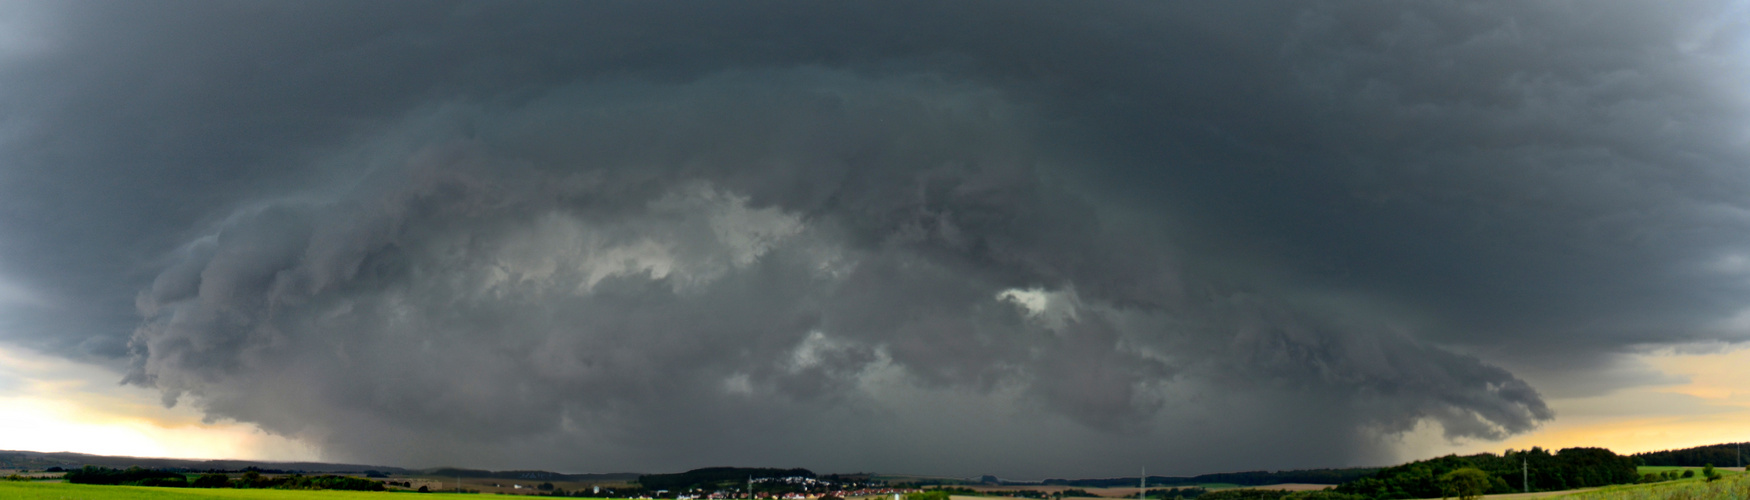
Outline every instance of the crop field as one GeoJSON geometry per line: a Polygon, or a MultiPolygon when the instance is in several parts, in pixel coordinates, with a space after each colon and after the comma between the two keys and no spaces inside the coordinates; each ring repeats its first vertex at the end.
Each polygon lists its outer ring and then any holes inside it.
{"type": "Polygon", "coordinates": [[[302,499],[325,500],[399,500],[461,498],[479,500],[485,497],[504,498],[493,495],[428,493],[339,491],[331,490],[316,491],[302,490],[173,488],[88,485],[43,482],[18,482],[0,481],[0,499],[11,500],[217,500],[225,499],[244,500],[281,500],[302,499]]]}

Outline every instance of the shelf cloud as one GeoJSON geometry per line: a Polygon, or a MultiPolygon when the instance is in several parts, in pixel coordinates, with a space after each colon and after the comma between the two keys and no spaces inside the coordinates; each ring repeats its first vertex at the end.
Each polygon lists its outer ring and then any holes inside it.
{"type": "Polygon", "coordinates": [[[1743,341],[1750,229],[1747,206],[1746,10],[1733,3],[1348,4],[744,3],[329,3],[188,5],[133,3],[35,4],[5,14],[54,28],[0,53],[0,278],[0,339],[113,369],[120,379],[206,413],[312,443],[334,459],[415,466],[663,471],[722,464],[1005,475],[1119,475],[1138,462],[1186,471],[1367,465],[1394,459],[1400,436],[1430,427],[1451,440],[1501,440],[1557,419],[1545,396],[1599,393],[1650,381],[1616,361],[1647,349],[1743,341]]]}

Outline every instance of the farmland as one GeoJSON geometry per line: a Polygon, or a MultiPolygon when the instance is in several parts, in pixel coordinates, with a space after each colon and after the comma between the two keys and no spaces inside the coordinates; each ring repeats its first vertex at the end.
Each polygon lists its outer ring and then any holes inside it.
{"type": "Polygon", "coordinates": [[[406,493],[382,492],[285,490],[269,489],[238,489],[172,488],[68,484],[56,482],[0,482],[0,498],[26,500],[278,500],[304,499],[327,500],[381,500],[391,498],[400,499],[483,498],[478,494],[406,493]]]}
{"type": "MultiPolygon", "coordinates": [[[[55,482],[0,482],[0,498],[26,500],[281,500],[301,499],[322,500],[356,500],[472,498],[479,500],[483,495],[472,494],[287,490],[265,489],[216,489],[81,485],[55,482]]],[[[1725,479],[1709,483],[1698,478],[1650,484],[1612,486],[1576,492],[1545,492],[1528,495],[1559,500],[1750,500],[1750,475],[1728,473],[1725,479]]],[[[1513,498],[1527,495],[1511,494],[1507,495],[1492,495],[1486,498],[1513,498]]],[[[1653,472],[1667,469],[1649,467],[1653,472]]]]}
{"type": "MultiPolygon", "coordinates": [[[[541,471],[491,471],[444,468],[413,471],[396,469],[390,475],[371,468],[362,472],[383,482],[344,476],[373,486],[390,488],[388,492],[317,490],[337,487],[315,479],[344,477],[333,475],[305,475],[311,471],[261,470],[247,463],[245,473],[190,472],[191,467],[240,464],[160,463],[164,469],[86,467],[62,472],[76,460],[128,464],[138,458],[77,456],[57,461],[19,453],[10,460],[38,468],[0,468],[0,492],[0,499],[335,499],[376,499],[457,498],[455,493],[413,493],[413,489],[454,491],[459,488],[478,499],[481,494],[627,496],[643,495],[691,498],[734,496],[755,475],[761,492],[774,498],[811,498],[827,492],[846,498],[888,498],[897,493],[915,493],[919,487],[943,488],[932,497],[971,500],[996,497],[1128,499],[1138,497],[1137,478],[1054,479],[1030,483],[998,480],[991,476],[971,479],[916,476],[878,476],[869,473],[816,475],[805,469],[761,469],[707,468],[672,474],[563,474],[541,471]],[[175,476],[176,487],[119,486],[146,484],[164,474],[175,476]],[[215,477],[227,480],[222,487],[200,487],[215,477]]],[[[1567,449],[1552,453],[1535,448],[1523,454],[1529,459],[1516,465],[1510,458],[1491,454],[1440,457],[1382,469],[1319,469],[1315,475],[1370,473],[1344,485],[1284,483],[1262,484],[1221,483],[1211,479],[1276,480],[1309,476],[1307,471],[1223,473],[1192,477],[1149,477],[1149,499],[1200,498],[1202,493],[1215,493],[1208,500],[1231,499],[1247,490],[1281,490],[1259,498],[1275,498],[1293,491],[1335,489],[1326,496],[1354,500],[1412,499],[1438,497],[1442,489],[1421,484],[1457,467],[1483,465],[1494,469],[1491,500],[1569,499],[1574,500],[1636,500],[1657,498],[1677,500],[1750,499],[1750,477],[1739,467],[1712,468],[1723,477],[1707,482],[1703,467],[1633,466],[1627,458],[1601,449],[1567,449]],[[1336,494],[1346,487],[1368,482],[1386,484],[1376,495],[1336,494]],[[1600,485],[1601,468],[1631,481],[1600,485]],[[1532,493],[1514,492],[1530,471],[1532,493]],[[1550,489],[1547,484],[1577,486],[1581,489],[1550,489]]],[[[327,472],[337,466],[311,463],[299,465],[327,472]]]]}

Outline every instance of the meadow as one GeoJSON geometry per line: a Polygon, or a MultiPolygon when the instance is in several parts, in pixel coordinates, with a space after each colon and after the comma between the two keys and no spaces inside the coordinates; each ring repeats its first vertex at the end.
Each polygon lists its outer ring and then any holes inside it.
{"type": "Polygon", "coordinates": [[[304,499],[327,500],[358,500],[466,498],[478,500],[484,497],[478,494],[338,491],[334,490],[313,491],[309,490],[172,488],[70,484],[55,482],[20,482],[0,481],[0,499],[11,500],[253,500],[281,500],[304,499]]]}
{"type": "MultiPolygon", "coordinates": [[[[323,500],[402,500],[460,498],[481,499],[484,495],[476,494],[347,491],[327,490],[234,489],[173,488],[68,484],[57,482],[22,482],[0,481],[0,499],[9,500],[282,500],[302,499],[323,500]]],[[[1723,480],[1709,482],[1696,478],[1657,483],[1613,486],[1578,492],[1545,496],[1536,494],[1550,500],[1750,500],[1750,476],[1741,472],[1721,470],[1727,474],[1723,480]]],[[[1642,472],[1658,472],[1683,468],[1671,467],[1642,467],[1642,472]]],[[[1522,495],[1499,495],[1507,497],[1518,497],[1522,495]]]]}
{"type": "Polygon", "coordinates": [[[1738,474],[1728,474],[1723,480],[1711,482],[1696,479],[1647,484],[1614,486],[1560,496],[1560,500],[1750,500],[1750,475],[1738,474]]]}

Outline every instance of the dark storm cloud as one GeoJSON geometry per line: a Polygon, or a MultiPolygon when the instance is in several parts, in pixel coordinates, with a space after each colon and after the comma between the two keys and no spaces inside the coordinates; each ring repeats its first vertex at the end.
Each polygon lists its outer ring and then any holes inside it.
{"type": "Polygon", "coordinates": [[[12,14],[40,27],[0,54],[4,211],[0,224],[0,292],[7,339],[122,368],[128,380],[207,411],[315,442],[337,458],[412,464],[659,470],[728,463],[930,472],[1097,475],[1143,463],[1184,470],[1341,465],[1389,460],[1392,437],[1432,422],[1451,438],[1499,439],[1553,418],[1539,394],[1608,391],[1613,356],[1650,346],[1741,339],[1745,262],[1745,113],[1742,10],[1715,4],[1311,4],[1295,11],[1268,4],[650,4],[134,4],[45,5],[12,14]],[[1601,374],[1537,389],[1505,368],[1601,374]]]}

